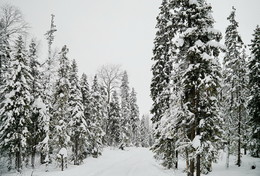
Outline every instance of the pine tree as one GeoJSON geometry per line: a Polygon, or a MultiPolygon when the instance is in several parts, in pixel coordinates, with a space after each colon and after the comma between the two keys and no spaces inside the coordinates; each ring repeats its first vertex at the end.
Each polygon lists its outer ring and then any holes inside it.
{"type": "Polygon", "coordinates": [[[43,120],[41,126],[45,127],[44,128],[45,137],[43,141],[40,143],[41,153],[40,158],[41,164],[46,164],[46,171],[48,171],[48,163],[51,161],[49,155],[52,151],[53,147],[51,145],[52,141],[51,140],[50,132],[53,131],[52,126],[53,118],[53,114],[54,110],[52,106],[54,102],[55,83],[58,76],[56,75],[58,74],[56,68],[55,68],[57,59],[56,61],[55,53],[53,53],[51,45],[52,46],[54,39],[54,33],[57,31],[56,26],[54,23],[54,15],[51,15],[51,23],[50,30],[48,30],[45,34],[48,44],[48,56],[45,62],[43,63],[41,68],[42,70],[40,77],[41,77],[41,84],[43,85],[42,96],[42,103],[46,105],[46,107],[45,111],[46,117],[41,120],[43,120]]]}
{"type": "Polygon", "coordinates": [[[70,141],[68,122],[70,121],[69,104],[69,87],[70,89],[69,75],[70,65],[68,57],[67,58],[68,49],[65,44],[62,49],[60,53],[60,64],[58,72],[58,79],[55,86],[54,98],[53,111],[53,115],[51,121],[51,125],[52,131],[51,133],[53,151],[54,153],[58,153],[60,149],[64,148],[68,149],[70,141]]]}
{"type": "MultiPolygon", "coordinates": [[[[163,0],[160,8],[160,12],[157,18],[157,23],[156,27],[157,29],[156,36],[154,42],[153,56],[152,59],[156,62],[152,67],[153,76],[151,86],[151,95],[153,102],[153,106],[151,112],[153,114],[152,121],[155,127],[154,134],[155,142],[152,148],[156,155],[156,157],[161,157],[168,149],[167,153],[172,153],[175,151],[169,151],[169,146],[171,146],[172,141],[162,136],[161,131],[162,127],[161,120],[165,112],[169,109],[170,101],[170,84],[173,60],[172,58],[173,52],[173,46],[171,41],[173,40],[177,29],[175,19],[173,19],[173,10],[178,7],[179,2],[173,1],[163,0]]],[[[169,168],[173,166],[170,164],[163,164],[169,168]]]]}
{"type": "MultiPolygon", "coordinates": [[[[247,93],[247,76],[246,69],[245,65],[247,65],[245,55],[243,55],[243,43],[237,29],[239,25],[235,19],[235,10],[233,6],[233,10],[228,18],[230,24],[226,30],[225,40],[225,44],[227,48],[226,56],[224,58],[224,79],[223,96],[225,102],[223,104],[226,110],[225,113],[226,119],[227,137],[227,158],[231,154],[230,147],[237,147],[237,165],[240,166],[241,164],[241,145],[243,140],[242,138],[242,126],[247,113],[246,111],[247,93]],[[231,146],[231,144],[235,145],[236,146],[231,146]]],[[[227,159],[227,166],[228,168],[228,163],[229,157],[227,159]]]]}
{"type": "MultiPolygon", "coordinates": [[[[166,87],[167,92],[173,96],[171,101],[167,101],[168,107],[170,103],[170,107],[162,110],[166,113],[159,114],[163,118],[158,125],[158,127],[155,145],[161,145],[165,151],[161,151],[166,157],[170,157],[171,163],[175,153],[171,150],[175,151],[177,146],[180,149],[181,155],[185,156],[186,160],[188,175],[194,175],[196,162],[196,175],[199,176],[201,172],[206,173],[211,170],[211,164],[217,157],[219,147],[218,142],[220,141],[222,120],[219,115],[218,98],[218,91],[220,79],[220,66],[217,57],[222,47],[218,43],[221,38],[221,33],[212,28],[214,21],[211,15],[211,6],[207,4],[205,0],[195,1],[182,0],[180,1],[171,1],[166,5],[171,15],[169,15],[172,29],[174,36],[171,36],[168,52],[172,59],[172,63],[177,64],[178,69],[173,71],[173,67],[170,73],[175,74],[172,79],[172,84],[177,84],[181,86],[172,88],[176,90],[170,90],[169,81],[166,87]],[[174,139],[175,135],[181,130],[186,133],[178,136],[178,140],[174,139]],[[174,105],[173,100],[177,100],[178,104],[174,105]],[[180,128],[172,129],[180,124],[180,128]],[[158,140],[160,136],[162,140],[160,144],[158,140]],[[171,151],[168,155],[169,147],[171,151]],[[172,153],[172,157],[168,156],[172,153]]],[[[165,34],[169,34],[166,30],[165,34]]],[[[170,100],[170,96],[167,97],[170,100]]]]}
{"type": "MultiPolygon", "coordinates": [[[[46,106],[43,102],[43,87],[40,81],[41,79],[40,64],[38,60],[36,45],[35,41],[33,40],[32,40],[29,46],[29,50],[28,54],[29,60],[29,64],[31,72],[32,78],[31,82],[30,83],[29,81],[32,98],[32,103],[31,108],[32,106],[31,119],[32,123],[29,127],[28,129],[31,135],[28,140],[28,150],[27,155],[30,154],[31,156],[31,165],[34,169],[35,163],[35,157],[37,150],[37,148],[40,144],[46,137],[48,133],[48,129],[49,115],[48,115],[46,110],[46,106]]],[[[48,153],[45,152],[45,156],[47,157],[48,153]]]]}
{"type": "Polygon", "coordinates": [[[121,129],[121,133],[122,145],[126,146],[130,146],[132,141],[131,140],[132,133],[130,123],[130,106],[129,101],[130,103],[129,96],[130,98],[129,87],[128,76],[126,70],[123,74],[122,81],[120,88],[121,92],[121,124],[120,122],[121,129]]]}
{"type": "Polygon", "coordinates": [[[86,121],[85,120],[84,114],[84,110],[82,94],[79,83],[77,73],[78,73],[76,61],[74,60],[73,60],[70,72],[70,89],[69,98],[70,122],[69,120],[70,134],[71,141],[73,144],[72,149],[73,155],[74,165],[78,165],[84,161],[82,160],[86,158],[85,154],[86,142],[88,139],[87,137],[89,136],[88,125],[86,121]]]}
{"type": "Polygon", "coordinates": [[[109,115],[110,119],[108,125],[108,130],[107,130],[109,134],[108,133],[109,139],[108,144],[115,147],[119,145],[122,139],[120,137],[120,118],[121,120],[120,112],[120,108],[119,99],[116,91],[114,91],[111,98],[110,107],[109,115]]]}
{"type": "Polygon", "coordinates": [[[94,157],[99,157],[97,156],[101,155],[101,150],[103,145],[102,140],[103,142],[104,132],[102,129],[102,117],[103,119],[105,115],[105,111],[106,107],[103,107],[102,104],[104,100],[102,97],[102,91],[100,86],[98,83],[97,76],[95,76],[93,82],[91,93],[91,105],[90,103],[91,112],[90,116],[91,122],[91,129],[90,134],[91,132],[90,141],[90,146],[89,150],[90,154],[94,157]]]}
{"type": "MultiPolygon", "coordinates": [[[[87,136],[88,140],[84,142],[86,142],[86,150],[87,148],[89,152],[91,148],[91,146],[90,139],[94,137],[92,137],[91,128],[92,120],[91,113],[92,109],[91,108],[92,103],[91,100],[91,93],[88,82],[87,77],[85,73],[83,73],[80,82],[80,84],[82,96],[82,100],[84,112],[84,118],[86,122],[87,126],[87,130],[89,131],[88,138],[87,136]]],[[[91,152],[90,152],[86,154],[91,154],[91,152]]]]}
{"type": "Polygon", "coordinates": [[[30,114],[31,109],[30,108],[32,98],[31,98],[29,82],[30,82],[32,78],[28,64],[28,57],[26,53],[24,43],[22,37],[19,37],[15,44],[14,53],[12,57],[8,75],[5,81],[5,86],[2,92],[5,96],[5,100],[2,102],[1,106],[0,115],[2,123],[0,127],[0,143],[1,151],[4,151],[8,153],[10,161],[9,162],[9,167],[12,162],[12,158],[15,157],[15,167],[18,172],[22,172],[23,158],[26,151],[26,147],[27,139],[29,135],[28,127],[31,123],[30,114]]]}
{"type": "Polygon", "coordinates": [[[252,126],[251,143],[250,141],[251,148],[251,152],[252,156],[260,157],[258,156],[260,156],[259,151],[260,153],[260,83],[259,78],[260,72],[259,74],[260,66],[260,28],[258,25],[254,31],[253,37],[254,37],[250,44],[251,56],[249,62],[249,71],[250,69],[249,76],[250,97],[250,98],[248,107],[251,118],[250,122],[250,126],[252,126]]]}
{"type": "Polygon", "coordinates": [[[137,104],[137,100],[136,93],[133,87],[130,95],[129,105],[130,107],[130,125],[132,136],[131,135],[131,140],[134,146],[138,146],[139,145],[138,142],[138,123],[137,125],[139,118],[139,108],[137,104]]]}
{"type": "Polygon", "coordinates": [[[173,27],[172,22],[170,18],[171,14],[170,13],[169,0],[163,0],[162,4],[160,8],[160,12],[157,18],[157,23],[156,27],[157,29],[156,36],[154,42],[153,56],[152,59],[155,63],[152,67],[153,76],[151,84],[151,95],[153,102],[153,106],[151,112],[153,115],[152,121],[155,123],[160,120],[164,111],[168,108],[169,96],[167,88],[170,80],[170,76],[172,68],[171,69],[172,65],[170,57],[171,55],[170,46],[173,36],[172,32],[173,27]]]}
{"type": "Polygon", "coordinates": [[[149,127],[149,123],[148,119],[149,117],[143,115],[141,119],[140,128],[141,128],[140,130],[141,142],[141,146],[143,147],[147,147],[151,146],[149,144],[149,132],[150,134],[149,127]]]}
{"type": "Polygon", "coordinates": [[[188,115],[186,118],[186,124],[187,136],[191,142],[189,148],[191,156],[189,163],[190,174],[194,174],[196,166],[196,175],[199,176],[201,172],[206,173],[211,171],[211,165],[217,156],[219,148],[218,144],[220,141],[222,120],[218,113],[219,113],[218,101],[218,91],[220,80],[220,65],[217,56],[222,48],[218,42],[221,38],[221,33],[213,28],[214,21],[211,15],[211,6],[207,4],[205,0],[199,1],[184,1],[182,14],[184,14],[187,21],[184,31],[181,33],[180,37],[183,41],[183,45],[179,47],[179,58],[182,54],[183,63],[179,64],[183,70],[182,74],[183,92],[183,104],[187,106],[188,115]]]}

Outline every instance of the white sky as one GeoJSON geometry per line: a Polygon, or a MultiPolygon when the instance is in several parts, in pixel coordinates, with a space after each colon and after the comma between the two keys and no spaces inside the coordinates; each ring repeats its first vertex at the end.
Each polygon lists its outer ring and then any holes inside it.
{"type": "MultiPolygon", "coordinates": [[[[158,15],[161,0],[0,0],[0,5],[7,3],[14,5],[20,8],[26,20],[31,26],[30,33],[41,42],[41,49],[42,57],[45,57],[47,53],[46,41],[44,35],[50,26],[50,14],[55,14],[55,22],[58,31],[55,34],[55,41],[53,46],[60,48],[66,44],[70,50],[69,58],[77,60],[79,67],[80,73],[85,72],[89,77],[93,76],[101,65],[108,64],[120,64],[124,70],[128,70],[130,86],[135,88],[137,92],[137,99],[141,115],[149,113],[152,103],[150,96],[150,84],[152,75],[150,70],[153,63],[151,60],[152,54],[153,42],[155,35],[156,16],[158,15]]],[[[260,0],[207,0],[213,7],[213,16],[216,21],[215,27],[223,32],[228,24],[226,19],[230,12],[233,5],[237,10],[237,19],[239,23],[240,33],[246,44],[250,42],[253,31],[260,20],[260,0]]]]}

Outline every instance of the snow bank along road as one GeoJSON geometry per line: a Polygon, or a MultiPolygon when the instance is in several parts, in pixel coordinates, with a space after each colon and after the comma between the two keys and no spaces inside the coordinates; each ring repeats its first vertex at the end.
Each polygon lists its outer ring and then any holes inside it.
{"type": "Polygon", "coordinates": [[[114,150],[108,148],[104,150],[103,155],[96,159],[92,158],[86,159],[82,165],[78,166],[71,166],[66,170],[62,172],[60,170],[47,172],[37,172],[37,171],[33,174],[36,176],[168,176],[173,175],[173,171],[165,169],[157,163],[153,157],[152,152],[145,148],[128,148],[124,151],[116,149],[114,150]]]}

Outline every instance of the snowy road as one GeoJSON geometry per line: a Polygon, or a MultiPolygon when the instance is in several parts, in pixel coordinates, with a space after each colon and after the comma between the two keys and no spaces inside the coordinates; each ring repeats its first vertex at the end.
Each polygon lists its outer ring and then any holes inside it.
{"type": "MultiPolygon", "coordinates": [[[[85,160],[83,164],[79,166],[69,165],[69,168],[62,172],[59,168],[54,165],[50,166],[50,172],[44,172],[44,166],[37,167],[33,174],[31,169],[27,169],[23,172],[22,176],[186,176],[186,173],[182,172],[185,166],[185,161],[180,161],[179,164],[180,168],[177,171],[165,169],[157,163],[153,157],[153,153],[149,149],[143,148],[128,148],[124,151],[117,149],[111,149],[107,148],[103,151],[103,155],[96,159],[90,157],[85,160]]],[[[236,158],[235,156],[231,156],[230,161],[230,168],[228,169],[225,168],[225,153],[221,153],[218,164],[213,164],[213,172],[208,175],[211,176],[248,176],[260,176],[260,159],[247,156],[242,156],[242,166],[238,168],[235,164],[236,158]],[[251,168],[252,164],[256,166],[256,169],[252,170],[251,168]]],[[[13,173],[8,173],[3,176],[17,176],[17,174],[13,173]]]]}
{"type": "Polygon", "coordinates": [[[168,176],[173,175],[173,171],[163,169],[158,163],[154,160],[152,152],[148,149],[142,148],[127,148],[126,151],[106,149],[101,157],[97,159],[92,158],[88,158],[83,165],[79,166],[72,166],[63,172],[59,171],[54,171],[47,173],[40,172],[33,174],[36,176],[168,176]]]}

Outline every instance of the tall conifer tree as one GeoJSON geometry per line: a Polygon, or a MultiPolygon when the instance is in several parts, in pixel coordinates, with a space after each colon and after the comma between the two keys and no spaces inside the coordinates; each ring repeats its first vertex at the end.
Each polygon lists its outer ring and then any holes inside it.
{"type": "Polygon", "coordinates": [[[130,95],[129,88],[128,75],[126,71],[123,74],[120,88],[121,92],[121,125],[120,123],[121,128],[121,132],[123,145],[130,146],[132,141],[131,140],[131,132],[132,134],[130,123],[130,99],[129,101],[130,95]]]}
{"type": "MultiPolygon", "coordinates": [[[[214,21],[211,15],[211,6],[207,4],[205,0],[195,1],[182,0],[180,1],[167,1],[166,5],[170,14],[170,22],[174,36],[171,36],[170,48],[168,52],[173,60],[170,61],[177,65],[177,70],[170,69],[170,73],[177,74],[172,80],[172,84],[177,84],[180,78],[180,88],[174,88],[170,91],[169,80],[167,85],[169,94],[170,93],[175,95],[179,104],[176,108],[173,102],[167,101],[168,106],[161,115],[165,120],[162,120],[157,133],[161,135],[164,130],[168,136],[160,142],[164,146],[167,158],[175,149],[167,154],[169,148],[178,146],[182,151],[182,155],[186,156],[188,175],[194,175],[195,171],[195,162],[196,164],[196,175],[199,176],[202,172],[209,172],[211,169],[211,164],[217,157],[219,147],[217,144],[221,135],[221,126],[222,120],[218,113],[219,109],[217,100],[220,77],[220,66],[217,57],[222,46],[218,43],[221,38],[221,33],[212,28],[214,21]],[[179,125],[185,134],[181,136],[177,136],[179,141],[183,140],[182,144],[173,139],[177,131],[171,127],[175,127],[179,125]],[[168,121],[171,124],[164,123],[168,121]],[[165,127],[169,127],[167,131],[165,127]],[[180,126],[179,122],[183,123],[180,126]]],[[[170,33],[164,30],[165,35],[170,33]]]]}
{"type": "Polygon", "coordinates": [[[254,31],[253,38],[251,42],[250,48],[251,52],[251,56],[249,62],[249,71],[250,69],[249,76],[250,98],[248,107],[251,118],[250,122],[250,126],[252,126],[251,143],[252,143],[251,150],[251,154],[254,156],[259,157],[260,155],[260,77],[259,79],[260,71],[260,28],[258,25],[254,31]]]}
{"type": "MultiPolygon", "coordinates": [[[[30,92],[30,88],[29,83],[31,81],[32,77],[30,73],[29,63],[27,54],[25,50],[25,46],[22,37],[19,37],[16,41],[14,51],[12,57],[8,75],[5,81],[5,86],[2,92],[5,96],[5,100],[2,102],[1,106],[0,115],[1,119],[0,134],[0,143],[1,151],[6,151],[9,155],[11,160],[13,156],[15,159],[15,167],[18,172],[22,171],[23,162],[22,157],[26,153],[27,142],[29,134],[28,128],[31,124],[30,113],[31,110],[30,107],[32,99],[30,92]]],[[[10,160],[9,166],[13,162],[10,160]]]]}
{"type": "MultiPolygon", "coordinates": [[[[246,116],[247,88],[247,80],[246,60],[243,49],[243,43],[237,29],[238,27],[238,23],[235,19],[235,9],[233,6],[233,10],[230,15],[227,19],[230,21],[230,25],[226,28],[225,42],[226,48],[227,46],[227,51],[225,56],[223,65],[224,65],[223,77],[224,81],[223,92],[223,97],[224,101],[223,104],[225,108],[225,122],[227,134],[226,138],[227,140],[227,147],[228,151],[227,158],[231,154],[231,147],[235,147],[235,150],[237,154],[237,165],[240,166],[241,164],[241,148],[243,140],[242,138],[243,128],[242,126],[245,121],[246,116]]],[[[227,159],[227,168],[228,166],[229,158],[227,159]]]]}
{"type": "Polygon", "coordinates": [[[69,60],[67,56],[68,51],[69,51],[66,45],[64,45],[60,53],[60,57],[59,59],[60,63],[58,73],[58,79],[55,86],[54,98],[53,111],[53,115],[51,120],[52,122],[51,126],[52,130],[52,140],[53,144],[52,145],[55,151],[54,152],[58,153],[60,149],[64,148],[68,149],[70,141],[68,124],[70,120],[69,107],[69,87],[70,89],[69,75],[70,65],[69,60]]]}
{"type": "Polygon", "coordinates": [[[72,65],[70,71],[70,87],[69,98],[70,122],[69,120],[70,134],[71,142],[73,143],[72,147],[73,155],[74,165],[78,165],[84,161],[82,160],[86,157],[84,153],[86,153],[85,149],[86,147],[86,142],[88,139],[89,133],[86,121],[84,115],[84,110],[82,94],[80,87],[77,73],[78,75],[77,65],[75,60],[73,60],[72,65]]]}

